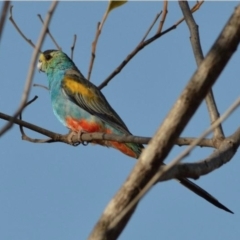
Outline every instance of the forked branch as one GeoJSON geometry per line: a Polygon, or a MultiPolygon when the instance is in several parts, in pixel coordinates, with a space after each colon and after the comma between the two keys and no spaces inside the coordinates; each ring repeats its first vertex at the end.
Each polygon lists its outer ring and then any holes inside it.
{"type": "MultiPolygon", "coordinates": [[[[35,48],[34,49],[30,63],[29,69],[24,89],[20,103],[20,104],[16,111],[13,115],[13,119],[16,119],[22,111],[27,101],[30,90],[32,84],[32,80],[35,72],[35,68],[37,60],[38,55],[41,50],[41,48],[44,38],[45,38],[47,29],[50,22],[55,9],[58,3],[57,1],[53,1],[50,7],[41,31],[35,48]]],[[[0,131],[0,136],[2,135],[13,126],[13,121],[9,121],[0,131]]]]}
{"type": "Polygon", "coordinates": [[[235,52],[240,41],[240,5],[235,10],[225,27],[200,66],[191,79],[162,124],[155,135],[146,148],[142,153],[130,175],[119,191],[106,208],[89,237],[90,240],[108,240],[117,238],[126,225],[132,214],[137,204],[122,218],[113,226],[112,224],[115,220],[128,205],[138,194],[140,189],[144,188],[161,167],[162,163],[172,148],[175,141],[191,118],[224,68],[234,52],[235,52]],[[220,54],[222,58],[218,58],[220,54]]]}
{"type": "MultiPolygon", "coordinates": [[[[183,13],[184,17],[189,29],[190,33],[190,39],[193,51],[198,68],[199,67],[204,58],[201,46],[199,33],[197,24],[196,23],[194,19],[190,9],[187,1],[179,1],[179,4],[183,13]]],[[[212,89],[210,89],[208,94],[205,99],[212,125],[219,117],[219,114],[212,89]]],[[[222,143],[219,141],[217,141],[217,139],[221,139],[220,140],[224,138],[224,135],[223,130],[221,125],[219,125],[214,131],[214,135],[213,135],[216,140],[216,145],[222,143]]]]}

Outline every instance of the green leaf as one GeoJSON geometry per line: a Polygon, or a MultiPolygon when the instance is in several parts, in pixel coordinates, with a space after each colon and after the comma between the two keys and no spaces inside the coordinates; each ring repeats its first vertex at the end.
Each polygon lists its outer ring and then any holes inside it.
{"type": "Polygon", "coordinates": [[[109,0],[108,8],[107,11],[108,13],[115,8],[116,8],[126,3],[128,1],[126,0],[117,1],[115,0],[109,0]]]}

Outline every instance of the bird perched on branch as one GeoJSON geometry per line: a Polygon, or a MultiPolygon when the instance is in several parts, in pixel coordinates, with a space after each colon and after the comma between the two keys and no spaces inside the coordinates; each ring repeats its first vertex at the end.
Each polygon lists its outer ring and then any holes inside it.
{"type": "MultiPolygon", "coordinates": [[[[83,132],[92,133],[97,132],[120,135],[131,134],[126,125],[110,105],[100,90],[92,83],[86,80],[74,63],[66,54],[58,50],[47,50],[39,55],[38,69],[47,74],[48,84],[54,113],[60,122],[74,132],[80,133],[83,132]]],[[[101,145],[114,148],[129,156],[137,159],[140,155],[143,148],[142,144],[134,143],[120,143],[116,141],[96,140],[93,142],[101,145]]],[[[192,191],[214,205],[224,210],[233,213],[223,205],[216,199],[204,190],[186,178],[179,179],[179,182],[192,191]]]]}

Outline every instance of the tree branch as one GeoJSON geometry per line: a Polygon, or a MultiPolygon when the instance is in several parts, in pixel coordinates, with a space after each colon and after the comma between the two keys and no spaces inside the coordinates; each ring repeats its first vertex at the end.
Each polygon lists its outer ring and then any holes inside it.
{"type": "MultiPolygon", "coordinates": [[[[37,60],[37,57],[40,51],[42,45],[45,38],[47,29],[53,14],[58,2],[57,1],[53,1],[50,7],[47,15],[45,20],[37,43],[35,48],[34,49],[30,63],[29,69],[24,89],[20,103],[20,104],[13,116],[13,119],[17,118],[18,116],[21,112],[25,105],[27,101],[31,86],[33,77],[34,76],[35,68],[37,60]]],[[[13,126],[13,121],[9,121],[0,131],[0,136],[2,135],[13,126]]]]}
{"type": "Polygon", "coordinates": [[[163,5],[163,9],[162,14],[163,12],[161,19],[157,32],[158,33],[162,32],[162,29],[168,12],[167,8],[168,6],[168,0],[164,0],[163,5]]]}
{"type": "MultiPolygon", "coordinates": [[[[135,143],[144,144],[148,144],[151,139],[150,137],[143,137],[130,135],[122,136],[111,134],[97,133],[99,132],[93,133],[84,133],[81,135],[81,139],[77,139],[79,138],[77,136],[73,136],[72,141],[71,143],[69,141],[67,138],[68,134],[66,135],[59,134],[40,127],[30,123],[22,120],[16,119],[6,114],[0,112],[0,119],[3,119],[7,121],[13,121],[13,123],[41,134],[46,136],[50,138],[48,139],[34,139],[27,136],[22,137],[23,139],[24,140],[36,143],[45,143],[62,142],[68,144],[74,144],[75,144],[81,140],[87,142],[91,142],[95,140],[107,140],[111,141],[135,143]]],[[[181,146],[189,145],[196,140],[196,138],[192,138],[184,137],[183,138],[179,138],[177,139],[175,144],[181,146]]],[[[203,147],[213,147],[214,149],[214,146],[211,139],[202,139],[198,146],[203,147]]]]}
{"type": "MultiPolygon", "coordinates": [[[[108,85],[108,84],[116,75],[120,73],[122,69],[126,66],[135,55],[145,47],[151,43],[174,29],[176,29],[179,24],[181,24],[182,21],[184,21],[184,18],[182,18],[173,25],[167,29],[165,31],[156,33],[154,36],[142,42],[142,40],[135,48],[122,62],[97,88],[101,89],[108,85]]],[[[196,5],[200,6],[198,8],[195,6],[193,7],[193,11],[196,11],[201,5],[203,3],[199,3],[196,5]]]]}
{"type": "Polygon", "coordinates": [[[96,50],[98,39],[101,33],[101,31],[100,27],[101,23],[99,22],[98,21],[97,25],[94,41],[93,40],[92,44],[91,59],[89,65],[88,76],[87,78],[90,82],[90,79],[91,75],[94,62],[96,54],[96,50]]]}
{"type": "Polygon", "coordinates": [[[188,163],[180,164],[175,166],[161,177],[161,181],[165,181],[173,178],[184,178],[182,177],[189,178],[198,179],[199,177],[207,174],[219,168],[231,160],[235,154],[240,145],[240,128],[238,128],[236,132],[230,136],[224,139],[218,150],[214,151],[210,156],[205,159],[199,161],[194,163],[188,163]]]}
{"type": "Polygon", "coordinates": [[[13,4],[10,8],[10,15],[9,19],[10,21],[13,25],[17,31],[27,43],[28,43],[35,49],[36,47],[31,40],[32,39],[29,39],[25,36],[16,23],[13,18],[12,10],[13,8],[13,4]]]}
{"type": "Polygon", "coordinates": [[[2,7],[1,15],[0,20],[0,42],[1,40],[2,34],[4,27],[5,23],[8,10],[10,3],[10,1],[5,1],[2,7]]]}
{"type": "MultiPolygon", "coordinates": [[[[58,50],[61,50],[61,47],[60,47],[51,33],[49,29],[49,27],[48,27],[46,32],[49,36],[53,42],[55,46],[56,46],[58,50]]],[[[42,18],[41,14],[37,14],[37,15],[39,18],[42,24],[44,24],[44,22],[42,18]]]]}
{"type": "MultiPolygon", "coordinates": [[[[201,66],[200,65],[204,58],[201,46],[199,33],[198,28],[198,26],[195,21],[192,14],[187,1],[181,1],[179,0],[179,4],[182,11],[190,32],[190,38],[193,51],[196,60],[197,66],[201,66]]],[[[205,99],[209,114],[210,115],[211,123],[214,123],[219,117],[219,113],[217,107],[212,90],[210,89],[209,93],[208,94],[205,99]]],[[[221,142],[216,140],[220,138],[220,140],[224,138],[224,135],[223,130],[221,125],[219,125],[214,131],[214,138],[216,139],[215,144],[220,144],[221,142]]]]}
{"type": "Polygon", "coordinates": [[[71,58],[73,61],[73,56],[76,43],[77,37],[76,33],[75,35],[74,33],[73,42],[73,43],[71,47],[71,58]]]}
{"type": "MultiPolygon", "coordinates": [[[[218,38],[204,60],[199,67],[176,102],[172,109],[160,127],[155,135],[141,155],[130,175],[119,191],[106,208],[90,235],[89,239],[100,240],[116,239],[124,228],[131,216],[134,210],[132,210],[123,218],[113,226],[111,224],[115,219],[128,205],[136,196],[139,192],[139,190],[144,188],[156,173],[160,167],[165,158],[169,153],[176,139],[180,134],[214,83],[234,52],[235,52],[240,41],[240,6],[238,6],[231,17],[218,38]]],[[[133,209],[135,209],[136,204],[133,209]]]]}
{"type": "MultiPolygon", "coordinates": [[[[196,146],[199,142],[211,132],[229,116],[240,104],[240,98],[238,98],[216,122],[212,125],[197,139],[187,148],[172,161],[167,165],[163,167],[161,166],[160,165],[159,172],[158,170],[149,181],[139,193],[128,205],[111,223],[111,227],[116,225],[120,220],[122,218],[133,208],[136,204],[150,189],[154,184],[162,180],[163,176],[167,175],[168,172],[177,165],[178,165],[180,161],[184,158],[189,155],[189,154],[196,146]]],[[[193,191],[200,196],[202,196],[199,192],[194,190],[190,185],[190,189],[189,186],[189,180],[185,178],[179,177],[177,177],[177,180],[182,184],[193,191]]],[[[214,203],[211,201],[214,205],[216,203],[218,207],[219,207],[231,213],[233,213],[233,212],[221,204],[219,205],[217,200],[214,199],[214,203]]],[[[175,175],[171,177],[174,179],[175,175]]],[[[210,198],[212,199],[212,195],[210,198]]],[[[206,197],[205,200],[207,200],[206,197]]],[[[212,171],[214,170],[213,168],[212,171]]]]}
{"type": "Polygon", "coordinates": [[[144,36],[141,41],[142,42],[144,42],[150,32],[155,24],[162,13],[162,11],[156,15],[152,23],[149,28],[144,35],[144,36]]]}

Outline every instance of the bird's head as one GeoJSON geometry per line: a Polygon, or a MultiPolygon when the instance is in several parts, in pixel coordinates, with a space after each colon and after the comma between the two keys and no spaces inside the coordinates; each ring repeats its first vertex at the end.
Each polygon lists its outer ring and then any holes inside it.
{"type": "Polygon", "coordinates": [[[63,70],[71,68],[75,68],[75,66],[71,59],[63,52],[59,50],[47,50],[40,54],[39,59],[37,66],[40,71],[48,73],[52,72],[56,69],[57,70],[63,70]]]}

